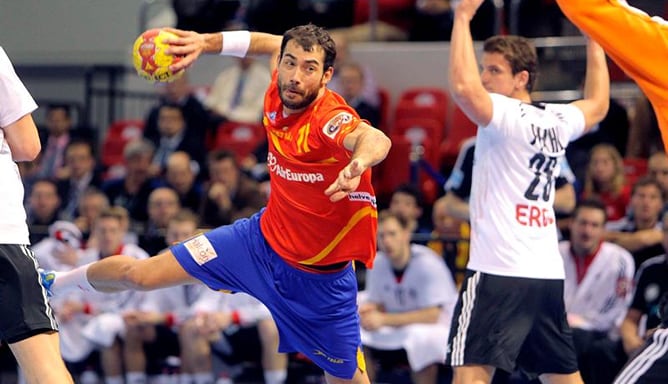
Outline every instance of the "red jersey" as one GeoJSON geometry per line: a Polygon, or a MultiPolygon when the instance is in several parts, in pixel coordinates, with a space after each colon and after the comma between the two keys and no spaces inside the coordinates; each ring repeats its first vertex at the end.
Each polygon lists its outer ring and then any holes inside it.
{"type": "Polygon", "coordinates": [[[284,116],[277,83],[277,73],[275,70],[270,87],[265,94],[263,123],[267,132],[268,142],[268,164],[271,190],[268,203],[260,222],[262,233],[273,250],[290,263],[308,265],[327,265],[356,259],[371,268],[376,251],[377,212],[375,195],[371,183],[371,169],[365,170],[357,190],[338,202],[332,203],[324,192],[336,179],[340,171],[350,162],[352,153],[343,146],[343,139],[359,125],[360,119],[355,110],[346,104],[342,97],[327,89],[324,95],[316,100],[301,113],[284,116]]]}

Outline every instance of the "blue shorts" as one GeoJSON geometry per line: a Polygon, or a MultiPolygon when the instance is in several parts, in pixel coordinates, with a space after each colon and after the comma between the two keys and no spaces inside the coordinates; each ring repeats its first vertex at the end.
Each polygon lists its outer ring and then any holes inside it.
{"type": "Polygon", "coordinates": [[[276,322],[280,337],[279,352],[301,352],[330,375],[350,380],[358,367],[365,369],[361,353],[361,343],[356,299],[357,293],[357,283],[352,264],[340,271],[322,274],[311,273],[297,269],[289,265],[271,249],[261,233],[260,224],[261,211],[248,219],[241,219],[230,225],[220,227],[172,247],[171,251],[184,269],[191,275],[215,290],[227,290],[247,293],[257,298],[267,306],[276,322]]]}

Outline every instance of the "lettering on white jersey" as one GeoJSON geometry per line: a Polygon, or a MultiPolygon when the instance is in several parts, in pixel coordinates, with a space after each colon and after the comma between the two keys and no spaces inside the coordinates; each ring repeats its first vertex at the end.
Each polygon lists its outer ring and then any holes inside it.
{"type": "Polygon", "coordinates": [[[533,205],[521,204],[517,204],[515,211],[515,218],[518,223],[523,226],[536,227],[543,228],[552,225],[555,221],[553,216],[552,209],[550,209],[533,205]]]}
{"type": "Polygon", "coordinates": [[[203,235],[200,235],[184,242],[184,245],[195,262],[200,266],[207,262],[217,258],[217,254],[209,240],[203,235]]]}
{"type": "Polygon", "coordinates": [[[367,192],[352,192],[348,194],[348,199],[352,201],[357,201],[368,202],[374,207],[376,207],[376,197],[367,192]]]}
{"type": "Polygon", "coordinates": [[[293,181],[307,183],[324,182],[324,174],[317,172],[294,172],[290,169],[284,167],[279,164],[275,155],[269,151],[267,159],[267,166],[271,173],[284,179],[289,181],[293,181]]]}
{"type": "Polygon", "coordinates": [[[323,128],[323,133],[327,136],[333,139],[340,130],[343,125],[351,121],[352,121],[353,117],[350,113],[346,112],[341,112],[335,116],[326,123],[323,128]]]}
{"type": "Polygon", "coordinates": [[[557,154],[565,150],[565,146],[559,141],[559,137],[557,131],[555,127],[545,128],[540,127],[534,124],[531,124],[531,129],[533,137],[530,143],[533,146],[537,146],[540,151],[544,151],[553,154],[557,154]]]}

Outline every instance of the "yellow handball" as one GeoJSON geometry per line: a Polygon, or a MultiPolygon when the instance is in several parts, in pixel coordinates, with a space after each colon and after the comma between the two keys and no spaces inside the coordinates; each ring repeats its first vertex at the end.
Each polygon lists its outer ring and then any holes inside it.
{"type": "Polygon", "coordinates": [[[180,57],[164,53],[168,46],[163,40],[170,38],[176,38],[177,36],[170,32],[160,29],[150,29],[141,34],[134,42],[133,51],[133,64],[139,76],[151,82],[170,82],[177,79],[183,75],[183,70],[172,72],[169,68],[169,66],[179,61],[180,57]]]}

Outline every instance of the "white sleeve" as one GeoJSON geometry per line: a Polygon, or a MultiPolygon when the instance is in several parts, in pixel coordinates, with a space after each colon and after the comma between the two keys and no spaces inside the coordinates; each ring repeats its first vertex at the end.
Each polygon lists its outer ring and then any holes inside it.
{"type": "Polygon", "coordinates": [[[4,50],[0,46],[0,128],[6,127],[35,110],[37,106],[30,94],[16,74],[10,61],[4,50]]]}

